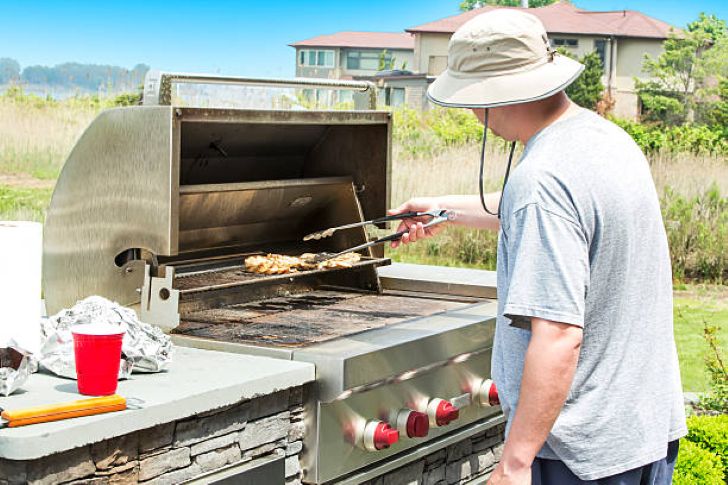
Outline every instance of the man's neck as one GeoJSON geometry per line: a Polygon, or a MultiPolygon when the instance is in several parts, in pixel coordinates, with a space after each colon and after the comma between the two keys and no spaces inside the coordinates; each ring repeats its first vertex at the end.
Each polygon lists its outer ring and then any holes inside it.
{"type": "Polygon", "coordinates": [[[570,101],[568,97],[562,93],[559,94],[545,100],[529,103],[529,105],[520,115],[526,117],[527,122],[524,124],[524,128],[519,135],[519,141],[525,144],[537,133],[556,122],[574,115],[582,108],[570,101]]]}

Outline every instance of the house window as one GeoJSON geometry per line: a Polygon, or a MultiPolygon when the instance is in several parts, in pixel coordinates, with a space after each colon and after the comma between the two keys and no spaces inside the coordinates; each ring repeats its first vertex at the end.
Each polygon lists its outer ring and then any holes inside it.
{"type": "Polygon", "coordinates": [[[576,48],[578,47],[578,39],[564,38],[552,38],[552,44],[557,47],[561,47],[576,48]]]}
{"type": "Polygon", "coordinates": [[[599,40],[595,40],[595,49],[601,61],[602,67],[606,66],[606,40],[601,39],[599,40]]]}
{"type": "Polygon", "coordinates": [[[334,50],[299,50],[299,65],[304,66],[317,67],[334,68],[334,50]]]}
{"type": "MultiPolygon", "coordinates": [[[[380,59],[382,51],[375,51],[369,50],[363,51],[349,50],[346,55],[346,67],[350,70],[365,70],[378,71],[380,66],[380,59]]],[[[390,65],[393,57],[389,51],[384,54],[384,61],[385,69],[390,65]]]]}
{"type": "Polygon", "coordinates": [[[405,88],[387,87],[385,90],[385,105],[392,107],[395,107],[403,105],[405,101],[405,88]]]}

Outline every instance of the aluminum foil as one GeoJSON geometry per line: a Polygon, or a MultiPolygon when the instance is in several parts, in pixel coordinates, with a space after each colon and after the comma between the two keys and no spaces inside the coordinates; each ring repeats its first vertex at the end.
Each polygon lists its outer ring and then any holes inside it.
{"type": "Polygon", "coordinates": [[[41,326],[41,348],[40,365],[56,375],[76,379],[73,339],[71,328],[76,325],[99,323],[117,325],[125,330],[122,346],[122,352],[119,379],[128,378],[132,372],[159,372],[167,369],[172,359],[173,348],[170,338],[157,327],[140,321],[133,310],[98,296],[92,296],[79,302],[70,309],[63,310],[53,316],[43,320],[41,326]]]}
{"type": "Polygon", "coordinates": [[[0,351],[0,395],[4,396],[8,396],[21,387],[32,373],[36,372],[38,368],[38,363],[32,355],[24,353],[12,348],[2,348],[0,351]],[[11,355],[14,351],[16,355],[11,355]]]}

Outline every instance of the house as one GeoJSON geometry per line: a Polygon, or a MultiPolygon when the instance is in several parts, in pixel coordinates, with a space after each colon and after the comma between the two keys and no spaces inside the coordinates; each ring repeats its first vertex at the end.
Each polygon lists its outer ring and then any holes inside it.
{"type": "MultiPolygon", "coordinates": [[[[405,69],[412,66],[414,59],[414,36],[408,33],[368,32],[353,32],[349,31],[319,36],[289,44],[296,49],[296,77],[339,79],[370,78],[379,72],[383,66],[386,70],[405,69]]],[[[349,101],[351,92],[342,92],[339,98],[333,101],[349,101]]],[[[323,93],[316,91],[315,95],[318,100],[323,93]]]]}
{"type": "MultiPolygon", "coordinates": [[[[589,11],[578,8],[569,3],[559,2],[543,7],[531,8],[527,11],[539,18],[545,26],[552,46],[566,48],[578,57],[595,50],[601,58],[605,73],[603,83],[615,102],[614,112],[618,117],[637,118],[640,109],[633,78],[643,78],[647,76],[642,70],[644,55],[658,56],[662,51],[662,43],[673,29],[669,24],[635,11],[628,10],[612,11],[589,11]]],[[[488,6],[406,29],[415,36],[415,57],[412,69],[430,82],[447,67],[447,48],[450,37],[458,28],[473,17],[498,7],[488,6]]],[[[387,84],[389,80],[380,77],[381,82],[387,84]]]]}
{"type": "MultiPolygon", "coordinates": [[[[382,103],[392,106],[404,104],[419,109],[430,106],[425,95],[428,84],[447,67],[447,47],[451,35],[468,20],[480,14],[499,7],[488,6],[406,29],[406,33],[341,32],[337,34],[321,36],[291,44],[296,50],[296,76],[372,80],[380,87],[382,103]],[[378,72],[379,57],[384,49],[395,59],[394,70],[378,72]]],[[[603,61],[604,73],[603,83],[615,102],[613,112],[619,117],[636,118],[641,111],[633,79],[647,77],[642,70],[644,55],[658,56],[662,51],[663,42],[674,28],[666,23],[636,11],[627,10],[611,11],[590,11],[578,8],[569,3],[559,2],[544,7],[529,8],[528,12],[538,17],[545,26],[553,46],[566,48],[578,57],[595,50],[603,61]]]]}

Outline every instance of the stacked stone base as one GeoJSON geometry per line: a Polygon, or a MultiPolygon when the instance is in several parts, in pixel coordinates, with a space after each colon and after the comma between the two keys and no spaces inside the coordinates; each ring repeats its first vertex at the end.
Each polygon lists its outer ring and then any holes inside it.
{"type": "Polygon", "coordinates": [[[302,449],[303,425],[302,388],[298,387],[250,400],[245,400],[230,406],[79,448],[29,461],[0,460],[0,485],[31,484],[121,484],[142,483],[146,485],[175,484],[236,463],[248,463],[252,466],[268,461],[272,456],[285,457],[286,483],[300,483],[301,470],[298,455],[302,449]]]}
{"type": "Polygon", "coordinates": [[[475,435],[463,441],[456,443],[416,461],[367,482],[366,485],[448,485],[464,483],[478,477],[488,477],[501,457],[504,440],[505,425],[502,424],[475,435]]]}

